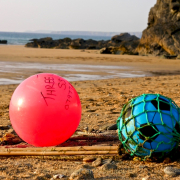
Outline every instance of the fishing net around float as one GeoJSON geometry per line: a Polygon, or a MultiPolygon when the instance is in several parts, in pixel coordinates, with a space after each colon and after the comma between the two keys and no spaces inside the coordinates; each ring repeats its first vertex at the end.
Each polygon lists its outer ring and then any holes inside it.
{"type": "Polygon", "coordinates": [[[159,157],[163,157],[174,150],[178,145],[180,137],[180,128],[179,113],[179,109],[175,102],[168,98],[159,94],[144,94],[129,101],[123,108],[121,112],[120,116],[117,121],[119,139],[122,143],[125,149],[132,155],[140,156],[144,158],[155,156],[159,157]]]}

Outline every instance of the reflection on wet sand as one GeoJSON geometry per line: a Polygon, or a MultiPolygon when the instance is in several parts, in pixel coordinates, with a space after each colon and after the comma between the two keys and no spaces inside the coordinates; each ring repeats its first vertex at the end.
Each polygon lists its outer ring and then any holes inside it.
{"type": "Polygon", "coordinates": [[[45,73],[54,73],[59,75],[63,77],[69,81],[77,81],[90,80],[107,79],[116,78],[135,77],[144,77],[145,73],[141,71],[137,71],[132,68],[132,67],[125,66],[121,66],[95,65],[73,64],[54,64],[34,63],[30,63],[26,62],[22,63],[18,62],[5,62],[1,61],[0,64],[0,84],[18,84],[24,80],[26,78],[31,75],[44,72],[45,73]],[[11,74],[11,79],[9,79],[9,74],[11,74]]]}

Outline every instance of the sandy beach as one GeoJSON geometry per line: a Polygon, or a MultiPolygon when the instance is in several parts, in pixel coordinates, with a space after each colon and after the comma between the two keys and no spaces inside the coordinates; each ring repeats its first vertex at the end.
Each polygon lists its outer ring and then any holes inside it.
{"type": "MultiPolygon", "coordinates": [[[[20,46],[2,45],[0,48],[0,62],[15,63],[38,63],[51,65],[52,64],[61,64],[92,65],[120,66],[124,68],[118,70],[119,73],[125,73],[135,71],[135,74],[144,75],[144,77],[134,77],[125,78],[117,77],[114,79],[107,79],[79,81],[75,81],[71,82],[79,94],[82,106],[82,118],[78,130],[83,130],[86,126],[90,129],[98,130],[115,123],[120,114],[122,108],[130,99],[145,93],[158,93],[173,99],[178,106],[180,106],[180,60],[172,59],[162,59],[158,57],[148,56],[111,55],[102,55],[96,50],[85,50],[39,49],[27,48],[20,46]]],[[[64,179],[68,179],[73,171],[83,166],[82,158],[87,157],[77,157],[74,161],[74,157],[27,157],[1,157],[0,172],[0,179],[18,179],[51,179],[53,175],[60,174],[67,175],[64,179]]],[[[95,179],[100,180],[106,179],[109,180],[121,179],[126,180],[135,179],[139,180],[147,176],[154,180],[161,179],[170,179],[170,177],[163,172],[163,169],[168,166],[180,168],[179,160],[172,162],[163,162],[159,163],[153,162],[147,162],[128,160],[123,160],[117,156],[102,156],[103,160],[112,158],[117,167],[115,170],[104,171],[99,167],[93,167],[91,163],[88,164],[94,174],[95,179]]],[[[9,117],[9,102],[14,91],[18,84],[12,84],[8,85],[0,85],[0,125],[9,128],[0,131],[0,137],[9,132],[13,132],[9,117]]],[[[64,76],[69,73],[76,74],[80,72],[62,70],[40,69],[31,69],[25,68],[17,72],[6,72],[0,71],[0,78],[13,79],[12,77],[24,79],[31,75],[42,72],[49,72],[64,76]]],[[[106,76],[108,72],[102,70],[96,73],[102,76],[106,76]]],[[[84,74],[93,74],[93,72],[86,71],[84,74]]],[[[177,177],[171,177],[172,180],[177,177]]]]}

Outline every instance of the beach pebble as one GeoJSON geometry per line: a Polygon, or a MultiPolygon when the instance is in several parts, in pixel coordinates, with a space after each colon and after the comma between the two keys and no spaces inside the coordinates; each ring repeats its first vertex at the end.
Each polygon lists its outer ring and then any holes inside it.
{"type": "Polygon", "coordinates": [[[8,130],[12,127],[11,126],[7,125],[0,125],[0,130],[8,130]]]}
{"type": "Polygon", "coordinates": [[[54,175],[53,178],[54,179],[60,179],[66,177],[65,175],[61,174],[56,174],[58,175],[54,175]]]}
{"type": "Polygon", "coordinates": [[[92,162],[96,160],[96,157],[92,156],[88,156],[84,158],[83,159],[83,163],[85,163],[92,162]]]}
{"type": "Polygon", "coordinates": [[[112,159],[103,159],[102,164],[111,163],[112,161],[112,159]]]}
{"type": "Polygon", "coordinates": [[[89,169],[93,169],[93,167],[88,164],[82,164],[76,167],[78,168],[75,169],[83,169],[81,168],[89,169]]]}
{"type": "Polygon", "coordinates": [[[114,124],[110,126],[106,129],[109,130],[117,130],[117,124],[114,124]]]}
{"type": "Polygon", "coordinates": [[[101,170],[105,171],[115,169],[117,169],[117,166],[115,164],[109,163],[107,163],[101,166],[101,170]]]}
{"type": "Polygon", "coordinates": [[[170,166],[166,166],[168,167],[164,168],[164,173],[170,176],[176,176],[180,175],[180,169],[175,168],[170,166]]]}
{"type": "Polygon", "coordinates": [[[142,178],[142,180],[150,180],[152,178],[149,176],[145,176],[147,177],[142,178]]]}
{"type": "Polygon", "coordinates": [[[72,180],[80,180],[85,179],[83,180],[87,179],[90,180],[94,180],[94,176],[92,171],[90,169],[86,169],[83,168],[79,169],[73,172],[71,175],[69,179],[72,180]]]}
{"type": "Polygon", "coordinates": [[[121,157],[122,160],[128,160],[130,157],[130,155],[128,154],[122,154],[121,157]]]}
{"type": "Polygon", "coordinates": [[[163,162],[165,164],[171,163],[171,159],[168,157],[166,157],[163,162]]]}
{"type": "Polygon", "coordinates": [[[139,165],[138,168],[143,169],[148,167],[145,165],[139,165]]]}
{"type": "Polygon", "coordinates": [[[46,180],[46,178],[42,176],[38,176],[34,179],[37,180],[46,180]]]}
{"type": "Polygon", "coordinates": [[[131,173],[130,172],[129,177],[136,177],[137,175],[133,173],[131,173]]]}
{"type": "Polygon", "coordinates": [[[92,166],[97,167],[102,165],[102,158],[98,157],[100,158],[98,158],[94,161],[92,162],[92,166]]]}
{"type": "Polygon", "coordinates": [[[136,157],[133,158],[133,161],[141,161],[141,158],[136,156],[136,157]]]}

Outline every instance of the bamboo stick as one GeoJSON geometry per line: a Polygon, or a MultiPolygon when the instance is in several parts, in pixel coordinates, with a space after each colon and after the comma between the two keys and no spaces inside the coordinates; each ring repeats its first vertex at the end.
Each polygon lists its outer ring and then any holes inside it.
{"type": "Polygon", "coordinates": [[[98,155],[117,154],[117,151],[118,147],[116,146],[81,146],[79,147],[55,147],[55,149],[49,148],[4,148],[0,149],[0,156],[42,156],[50,156],[69,155],[98,155]]]}
{"type": "Polygon", "coordinates": [[[48,147],[36,148],[0,148],[0,152],[9,151],[13,152],[20,151],[36,151],[34,152],[43,151],[117,151],[118,147],[119,146],[78,146],[74,147],[50,147],[46,148],[48,147]]]}
{"type": "Polygon", "coordinates": [[[69,151],[53,152],[55,151],[49,152],[42,152],[44,151],[40,152],[14,152],[8,151],[10,152],[0,152],[0,156],[42,156],[40,155],[45,156],[52,156],[67,155],[97,155],[112,154],[117,154],[117,151],[69,151]]]}

